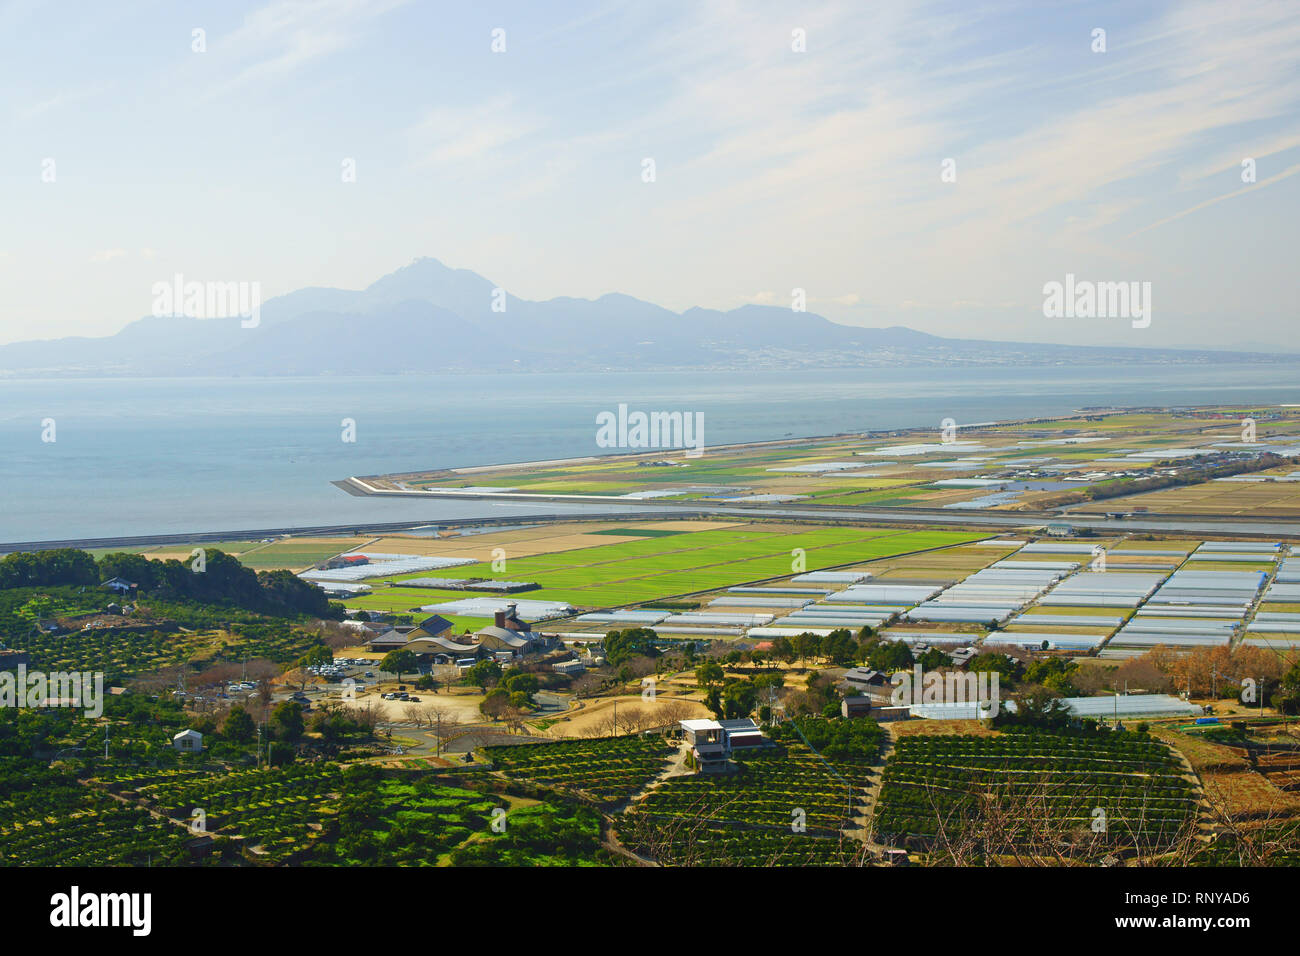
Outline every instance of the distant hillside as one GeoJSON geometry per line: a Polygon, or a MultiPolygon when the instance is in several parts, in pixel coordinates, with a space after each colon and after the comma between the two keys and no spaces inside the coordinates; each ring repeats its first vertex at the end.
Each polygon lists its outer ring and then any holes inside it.
{"type": "Polygon", "coordinates": [[[453,269],[427,257],[400,269],[360,291],[308,287],[263,303],[259,327],[244,329],[238,319],[142,318],[111,337],[22,342],[0,347],[0,375],[284,375],[347,374],[363,368],[396,372],[492,370],[652,370],[672,368],[764,368],[1170,362],[1193,363],[1277,361],[1273,355],[1206,351],[1084,347],[947,339],[897,326],[871,329],[839,325],[813,313],[795,313],[784,307],[749,305],[725,312],[695,307],[680,314],[626,295],[610,294],[594,300],[571,298],[531,301],[507,295],[505,311],[492,311],[494,283],[470,271],[453,269]]]}

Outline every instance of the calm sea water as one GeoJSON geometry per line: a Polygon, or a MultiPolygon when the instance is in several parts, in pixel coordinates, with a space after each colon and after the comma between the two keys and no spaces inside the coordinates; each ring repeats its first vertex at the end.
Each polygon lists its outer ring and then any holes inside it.
{"type": "Polygon", "coordinates": [[[938,424],[947,416],[960,423],[1066,413],[1083,406],[1204,404],[1217,402],[1300,403],[1300,380],[1285,367],[1235,366],[1070,367],[1023,369],[890,369],[691,373],[247,379],[60,380],[0,382],[0,542],[379,521],[421,521],[532,513],[538,506],[352,498],[329,481],[353,475],[597,454],[595,416],[626,402],[632,409],[703,412],[706,444],[938,424]],[[341,441],[343,418],[356,420],[356,443],[341,441]],[[42,419],[54,418],[56,442],[42,443],[42,419]]]}

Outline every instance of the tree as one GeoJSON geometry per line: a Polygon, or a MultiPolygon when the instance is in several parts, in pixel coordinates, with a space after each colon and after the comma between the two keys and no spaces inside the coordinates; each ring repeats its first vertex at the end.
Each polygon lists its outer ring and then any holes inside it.
{"type": "Polygon", "coordinates": [[[426,718],[437,741],[436,748],[437,754],[441,754],[446,739],[451,736],[460,725],[459,721],[452,712],[442,707],[430,707],[426,713],[426,718]]]}
{"type": "Polygon", "coordinates": [[[503,688],[497,688],[486,695],[479,707],[481,713],[490,719],[495,720],[501,718],[506,710],[510,705],[510,696],[508,691],[503,688]]]}
{"type": "Polygon", "coordinates": [[[817,656],[820,645],[820,640],[818,636],[809,632],[805,632],[796,636],[793,641],[794,650],[800,663],[817,656]]]}
{"type": "Polygon", "coordinates": [[[520,709],[512,705],[507,705],[502,711],[501,716],[510,731],[515,733],[522,732],[524,716],[524,712],[520,709]]]}
{"type": "Polygon", "coordinates": [[[972,658],[968,664],[968,671],[972,673],[985,673],[998,672],[1001,680],[1006,680],[1009,684],[1019,678],[1022,672],[1021,663],[1004,654],[995,652],[985,652],[972,658]]]}
{"type": "Polygon", "coordinates": [[[497,684],[502,675],[502,669],[498,663],[491,659],[485,659],[473,665],[466,671],[463,679],[467,683],[485,690],[490,686],[497,684]]]}
{"type": "Polygon", "coordinates": [[[251,717],[241,705],[235,705],[228,713],[222,726],[222,735],[228,740],[235,743],[246,743],[251,741],[255,732],[255,726],[251,717]]]}
{"type": "Polygon", "coordinates": [[[380,669],[395,674],[400,682],[402,673],[416,670],[418,666],[418,660],[413,652],[402,649],[398,649],[389,652],[380,663],[380,669]]]}
{"type": "Polygon", "coordinates": [[[302,737],[305,726],[302,708],[298,702],[286,700],[282,702],[275,707],[271,715],[272,726],[276,733],[282,740],[295,741],[302,737]]]}
{"type": "Polygon", "coordinates": [[[747,717],[752,713],[757,702],[757,689],[751,681],[745,680],[735,680],[730,682],[723,688],[721,700],[721,719],[735,719],[747,717]]]}
{"type": "Polygon", "coordinates": [[[913,655],[909,646],[901,641],[882,641],[872,647],[868,657],[868,662],[873,669],[886,673],[890,673],[911,666],[913,662],[913,655]]]}
{"type": "Polygon", "coordinates": [[[937,670],[951,665],[952,661],[950,657],[937,648],[931,648],[920,657],[919,662],[924,670],[937,670]]]}
{"type": "Polygon", "coordinates": [[[504,685],[512,694],[521,693],[530,701],[532,695],[540,689],[540,681],[536,674],[529,673],[514,673],[504,680],[504,685]]]}
{"type": "Polygon", "coordinates": [[[821,638],[819,644],[820,655],[835,664],[848,663],[852,661],[857,649],[857,645],[850,631],[844,628],[838,628],[821,638]]]}
{"type": "Polygon", "coordinates": [[[606,659],[611,666],[618,666],[635,655],[654,657],[660,654],[655,646],[658,636],[654,630],[647,628],[631,628],[623,630],[607,632],[603,642],[606,659]]]}
{"type": "Polygon", "coordinates": [[[791,641],[786,636],[778,636],[772,640],[771,654],[774,659],[782,661],[788,664],[793,663],[796,656],[794,647],[791,641]]]}
{"type": "Polygon", "coordinates": [[[1071,713],[1061,696],[1042,685],[1026,685],[1013,697],[1017,708],[1013,714],[1006,709],[1000,709],[996,719],[1003,722],[1050,728],[1058,728],[1067,725],[1071,718],[1071,713]]]}
{"type": "Polygon", "coordinates": [[[441,685],[439,680],[430,675],[422,675],[415,681],[415,687],[419,690],[426,690],[436,694],[441,685]]]}
{"type": "Polygon", "coordinates": [[[721,665],[711,659],[699,665],[696,669],[695,674],[697,685],[707,691],[721,686],[725,679],[725,673],[721,665]]]}

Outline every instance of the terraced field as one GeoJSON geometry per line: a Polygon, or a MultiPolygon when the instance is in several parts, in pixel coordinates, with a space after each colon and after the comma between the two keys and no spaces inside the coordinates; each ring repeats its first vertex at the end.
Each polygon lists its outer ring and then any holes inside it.
{"type": "Polygon", "coordinates": [[[604,803],[613,804],[629,797],[644,787],[668,766],[674,749],[660,736],[627,736],[614,738],[528,745],[490,747],[486,750],[495,765],[509,776],[586,793],[604,803]]]}
{"type": "Polygon", "coordinates": [[[502,806],[501,800],[477,791],[443,784],[427,774],[382,775],[370,768],[343,769],[334,763],[205,775],[174,775],[137,784],[134,793],[172,818],[190,820],[198,808],[205,812],[207,833],[241,839],[247,859],[265,863],[304,862],[332,864],[364,863],[430,865],[465,842],[489,834],[494,810],[502,806]]]}
{"type": "Polygon", "coordinates": [[[864,861],[866,847],[851,833],[859,827],[868,778],[877,759],[880,731],[872,721],[854,721],[857,734],[845,735],[846,724],[810,718],[800,723],[809,740],[818,744],[819,754],[788,723],[772,731],[775,746],[746,754],[734,754],[740,771],[724,775],[696,775],[670,778],[654,787],[644,798],[627,809],[619,828],[627,845],[668,865],[738,865],[742,866],[847,865],[864,861]]]}
{"type": "Polygon", "coordinates": [[[5,784],[0,800],[0,865],[93,866],[159,864],[180,859],[187,833],[153,818],[143,809],[124,806],[102,791],[78,783],[70,772],[0,757],[0,777],[5,784]]]}
{"type": "Polygon", "coordinates": [[[1107,847],[1124,846],[1148,849],[1166,847],[1184,833],[1196,805],[1192,783],[1182,775],[1181,765],[1163,742],[1125,731],[1085,736],[1035,731],[986,735],[910,735],[901,737],[884,773],[884,782],[874,818],[874,833],[881,842],[928,844],[957,842],[996,823],[1009,851],[1019,842],[1061,839],[1082,834],[1107,847]]]}

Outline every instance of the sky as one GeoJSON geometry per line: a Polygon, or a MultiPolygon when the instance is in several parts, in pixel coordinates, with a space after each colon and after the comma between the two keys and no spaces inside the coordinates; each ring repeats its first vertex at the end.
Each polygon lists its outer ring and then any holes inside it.
{"type": "Polygon", "coordinates": [[[1161,3],[781,2],[706,0],[635,2],[454,3],[389,0],[210,2],[0,0],[0,341],[111,334],[151,311],[153,283],[172,279],[260,282],[263,299],[309,285],[360,288],[423,255],[476,271],[520,298],[629,294],[674,309],[789,303],[800,288],[810,310],[851,325],[910,327],[950,337],[1132,346],[1293,349],[1297,317],[1296,247],[1300,186],[1300,3],[1258,0],[1161,3]],[[1151,283],[1150,323],[1142,329],[1123,319],[1044,316],[1045,283],[1079,280],[1151,283]]]}

